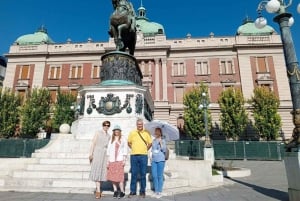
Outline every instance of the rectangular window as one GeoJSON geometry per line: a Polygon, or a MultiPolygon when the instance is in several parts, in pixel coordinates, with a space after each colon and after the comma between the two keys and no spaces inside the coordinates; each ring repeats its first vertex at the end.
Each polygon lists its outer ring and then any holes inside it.
{"type": "Polygon", "coordinates": [[[50,95],[51,101],[50,99],[51,103],[55,103],[57,98],[57,91],[55,90],[50,90],[50,95]]]}
{"type": "Polygon", "coordinates": [[[175,76],[182,76],[186,75],[186,68],[184,63],[182,62],[175,62],[174,64],[173,62],[172,71],[172,75],[175,76]]]}
{"type": "Polygon", "coordinates": [[[94,65],[92,71],[92,78],[100,78],[100,66],[94,65]]]}
{"type": "Polygon", "coordinates": [[[233,68],[232,61],[227,61],[227,74],[233,74],[233,68]]]}
{"type": "Polygon", "coordinates": [[[220,63],[220,74],[233,74],[235,73],[233,63],[231,60],[221,60],[220,63]]]}
{"type": "Polygon", "coordinates": [[[51,66],[50,68],[49,79],[60,79],[61,77],[61,67],[59,66],[51,66]]]}
{"type": "Polygon", "coordinates": [[[75,79],[82,78],[83,70],[81,65],[73,65],[71,68],[70,77],[71,79],[75,79]]]}
{"type": "Polygon", "coordinates": [[[210,74],[208,63],[207,61],[199,61],[196,63],[195,70],[195,74],[198,75],[206,75],[210,74]]]}
{"type": "Polygon", "coordinates": [[[221,61],[221,70],[220,68],[221,74],[226,74],[226,62],[225,61],[221,61]]]}
{"type": "Polygon", "coordinates": [[[183,103],[184,89],[183,87],[175,87],[175,102],[178,103],[183,103]]]}
{"type": "Polygon", "coordinates": [[[268,72],[267,61],[266,62],[266,57],[257,57],[257,72],[262,73],[268,72]]]}
{"type": "Polygon", "coordinates": [[[21,70],[20,79],[25,80],[25,79],[29,79],[29,75],[30,67],[29,65],[25,65],[21,67],[21,70]]]}
{"type": "Polygon", "coordinates": [[[76,71],[77,67],[76,66],[72,66],[71,69],[71,78],[76,78],[76,71]]]}
{"type": "Polygon", "coordinates": [[[172,74],[174,76],[178,75],[178,63],[173,63],[172,74]]]}
{"type": "Polygon", "coordinates": [[[82,75],[83,71],[82,66],[78,66],[77,69],[77,78],[82,78],[82,75]]]}

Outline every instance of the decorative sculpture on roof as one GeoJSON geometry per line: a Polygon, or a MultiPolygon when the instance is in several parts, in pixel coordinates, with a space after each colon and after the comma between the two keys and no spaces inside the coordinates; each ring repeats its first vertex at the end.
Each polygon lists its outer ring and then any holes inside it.
{"type": "Polygon", "coordinates": [[[109,33],[112,38],[113,36],[116,46],[116,50],[125,52],[127,47],[129,50],[129,54],[134,55],[134,53],[136,42],[136,24],[135,17],[136,17],[134,9],[132,3],[127,0],[112,0],[112,3],[114,10],[110,18],[110,28],[109,33]]]}

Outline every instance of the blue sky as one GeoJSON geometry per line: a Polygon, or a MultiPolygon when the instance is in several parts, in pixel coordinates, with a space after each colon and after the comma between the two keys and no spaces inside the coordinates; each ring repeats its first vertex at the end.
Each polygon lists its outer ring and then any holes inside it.
{"type": "MultiPolygon", "coordinates": [[[[89,37],[96,41],[108,41],[108,36],[107,32],[108,28],[109,17],[112,11],[111,0],[6,0],[0,0],[1,4],[0,21],[0,55],[7,53],[11,44],[21,35],[34,33],[42,24],[46,27],[51,38],[58,43],[64,43],[69,38],[74,42],[85,42],[89,37]]],[[[167,38],[180,38],[185,37],[188,32],[194,37],[204,37],[208,36],[210,32],[214,32],[215,36],[227,36],[234,35],[237,29],[242,23],[243,19],[248,16],[255,21],[257,14],[256,10],[260,0],[241,0],[235,1],[213,0],[208,1],[196,0],[181,1],[175,0],[143,0],[143,5],[147,10],[147,17],[152,21],[160,23],[164,26],[167,38]]],[[[299,60],[300,50],[300,15],[296,11],[296,7],[300,0],[294,0],[293,5],[288,9],[293,15],[295,19],[295,23],[292,27],[292,33],[297,53],[299,60]]],[[[279,33],[278,25],[272,19],[275,15],[264,12],[264,16],[268,18],[268,24],[274,28],[279,33]]],[[[141,4],[141,0],[130,0],[133,4],[136,11],[141,4]]]]}

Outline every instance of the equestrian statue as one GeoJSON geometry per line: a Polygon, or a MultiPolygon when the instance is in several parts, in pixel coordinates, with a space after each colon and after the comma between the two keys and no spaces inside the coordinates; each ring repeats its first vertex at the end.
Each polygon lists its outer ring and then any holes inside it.
{"type": "Polygon", "coordinates": [[[136,16],[132,3],[127,0],[112,0],[112,3],[114,10],[111,16],[110,17],[110,24],[109,35],[114,38],[114,41],[116,45],[116,50],[125,52],[127,47],[129,50],[129,54],[133,56],[134,54],[136,42],[136,23],[135,18],[136,16]]]}

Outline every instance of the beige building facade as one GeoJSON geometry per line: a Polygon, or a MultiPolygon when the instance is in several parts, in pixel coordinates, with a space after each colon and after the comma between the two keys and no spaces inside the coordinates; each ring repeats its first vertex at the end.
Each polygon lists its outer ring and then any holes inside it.
{"type": "MultiPolygon", "coordinates": [[[[256,29],[252,20],[246,19],[232,36],[216,36],[212,33],[206,37],[192,37],[189,33],[185,38],[173,39],[168,39],[164,32],[163,26],[157,23],[151,22],[146,16],[145,10],[142,6],[138,11],[137,24],[138,36],[136,46],[135,55],[143,75],[143,86],[148,87],[154,101],[154,118],[165,120],[175,125],[181,123],[183,112],[183,95],[191,88],[203,82],[209,86],[209,94],[212,105],[210,109],[212,114],[213,124],[219,124],[219,108],[217,101],[220,93],[228,87],[235,87],[241,89],[246,100],[252,97],[254,88],[258,86],[267,86],[276,93],[280,100],[280,106],[279,110],[282,120],[282,133],[286,139],[291,136],[293,127],[291,114],[292,106],[289,86],[280,35],[275,32],[270,26],[262,30],[256,29]]],[[[19,37],[10,48],[9,52],[6,56],[8,60],[3,86],[15,89],[21,94],[34,87],[46,87],[50,89],[54,101],[59,86],[62,90],[72,90],[75,94],[80,86],[94,85],[100,82],[101,56],[116,49],[112,38],[105,42],[95,42],[89,39],[85,42],[75,43],[68,40],[64,43],[55,43],[48,35],[46,29],[42,27],[37,32],[19,37]]]]}

